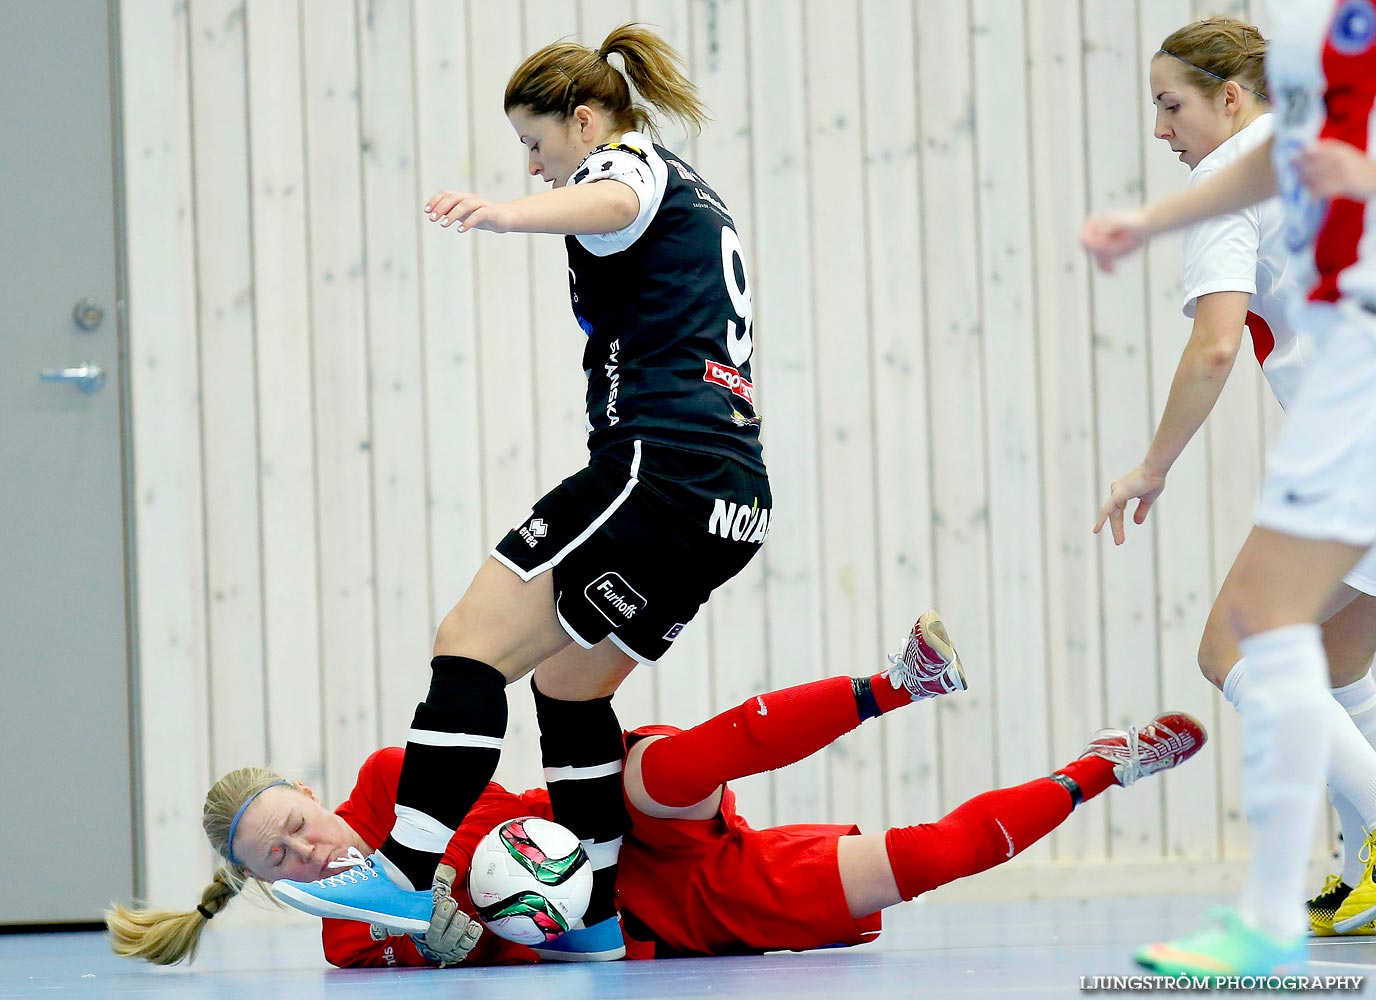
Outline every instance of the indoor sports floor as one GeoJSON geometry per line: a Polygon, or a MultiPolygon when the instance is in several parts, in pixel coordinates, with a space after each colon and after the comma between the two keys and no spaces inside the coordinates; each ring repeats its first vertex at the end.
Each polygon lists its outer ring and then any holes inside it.
{"type": "MultiPolygon", "coordinates": [[[[977,903],[909,904],[886,913],[884,934],[876,943],[859,948],[752,957],[462,970],[332,970],[322,962],[315,928],[298,925],[272,930],[229,927],[207,935],[199,960],[192,966],[161,969],[112,957],[101,934],[0,935],[0,998],[106,997],[233,998],[311,1000],[333,996],[356,1000],[444,998],[480,1000],[546,996],[560,1000],[639,998],[740,998],[794,1000],[907,997],[1081,997],[1080,978],[1140,973],[1129,957],[1138,943],[1191,930],[1212,903],[1207,897],[1177,896],[1085,901],[1053,900],[1011,904],[977,903]]],[[[1315,941],[1313,975],[1376,975],[1376,938],[1315,941]]]]}

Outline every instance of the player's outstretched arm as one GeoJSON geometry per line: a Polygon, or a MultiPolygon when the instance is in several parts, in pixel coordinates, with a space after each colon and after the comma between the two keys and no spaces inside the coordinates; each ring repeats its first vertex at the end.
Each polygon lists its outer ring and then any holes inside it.
{"type": "Polygon", "coordinates": [[[1211,412],[1233,367],[1241,342],[1250,296],[1245,292],[1223,291],[1198,297],[1193,332],[1178,364],[1162,417],[1143,463],[1110,485],[1110,495],[1101,508],[1093,531],[1096,535],[1109,522],[1116,546],[1125,542],[1125,517],[1127,504],[1134,498],[1139,500],[1132,519],[1135,524],[1143,524],[1153,504],[1164,490],[1167,475],[1182,452],[1211,412]]]}
{"type": "Polygon", "coordinates": [[[1242,209],[1274,195],[1278,189],[1271,159],[1272,141],[1268,140],[1202,183],[1133,210],[1099,213],[1087,219],[1082,229],[1082,244],[1104,271],[1111,274],[1115,261],[1138,249],[1151,237],[1215,216],[1242,209]]]}
{"type": "Polygon", "coordinates": [[[601,181],[546,191],[507,202],[494,202],[477,194],[447,190],[441,191],[427,201],[423,209],[430,220],[444,227],[455,226],[460,233],[476,229],[499,233],[515,232],[569,235],[595,235],[616,232],[634,222],[640,210],[639,198],[629,186],[618,181],[601,181]]]}

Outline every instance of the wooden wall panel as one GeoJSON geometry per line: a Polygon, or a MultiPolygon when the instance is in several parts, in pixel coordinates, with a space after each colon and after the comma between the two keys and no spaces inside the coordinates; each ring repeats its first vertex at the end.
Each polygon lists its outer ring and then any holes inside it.
{"type": "MultiPolygon", "coordinates": [[[[1139,256],[1121,266],[1115,276],[1096,275],[1091,285],[1099,483],[1095,504],[1101,503],[1109,482],[1136,466],[1150,418],[1144,260],[1139,256]]],[[[1142,103],[1139,31],[1132,6],[1088,4],[1084,8],[1084,30],[1087,120],[1093,125],[1088,135],[1089,208],[1093,210],[1136,204],[1142,196],[1142,150],[1145,140],[1138,116],[1121,113],[1142,103]]],[[[1142,710],[1157,703],[1159,695],[1158,627],[1155,588],[1148,586],[1157,572],[1154,549],[1142,544],[1114,547],[1107,531],[1099,536],[1104,668],[1105,723],[1120,728],[1139,723],[1142,710]]],[[[1110,799],[1110,858],[1121,859],[1160,855],[1163,825],[1160,785],[1110,799]]]]}
{"type": "Polygon", "coordinates": [[[246,100],[245,10],[242,0],[210,0],[188,6],[192,89],[192,159],[194,170],[199,357],[204,459],[206,583],[210,696],[219,724],[211,724],[211,766],[217,774],[264,758],[267,752],[265,719],[261,528],[249,163],[249,139],[246,100]]]}
{"type": "Polygon", "coordinates": [[[372,489],[379,739],[384,743],[403,742],[415,707],[427,687],[431,620],[428,569],[429,540],[426,519],[425,372],[419,285],[419,230],[423,222],[416,166],[415,71],[412,10],[409,0],[358,3],[360,132],[366,282],[368,381],[371,424],[372,489]]]}
{"type": "MultiPolygon", "coordinates": [[[[1162,704],[1187,711],[1201,719],[1218,740],[1220,716],[1233,716],[1233,709],[1203,680],[1197,665],[1197,648],[1215,591],[1209,559],[1199,557],[1209,549],[1208,436],[1202,432],[1180,456],[1170,473],[1162,501],[1150,511],[1148,524],[1134,531],[1126,545],[1156,547],[1161,687],[1162,704]]],[[[1191,335],[1191,322],[1182,315],[1181,241],[1174,239],[1155,242],[1146,255],[1146,303],[1149,343],[1151,418],[1135,443],[1141,462],[1164,407],[1181,353],[1191,335]]],[[[1208,857],[1216,854],[1219,807],[1217,773],[1207,765],[1189,782],[1165,783],[1167,854],[1173,858],[1208,857]]],[[[1189,2],[1149,4],[1141,7],[1138,87],[1139,130],[1145,138],[1153,133],[1156,110],[1146,80],[1151,58],[1167,35],[1190,20],[1189,2]]],[[[1155,198],[1184,186],[1189,172],[1163,139],[1146,138],[1143,153],[1144,195],[1155,198]]],[[[1239,377],[1250,375],[1240,357],[1239,377]]],[[[1110,475],[1125,474],[1127,467],[1110,475]]]]}
{"type": "MultiPolygon", "coordinates": [[[[852,7],[817,0],[805,4],[807,74],[820,85],[810,91],[809,159],[813,169],[807,209],[819,229],[811,244],[809,280],[815,291],[813,333],[819,376],[815,388],[821,524],[821,593],[823,604],[823,673],[851,672],[855,665],[880,662],[877,632],[877,533],[873,492],[857,486],[875,481],[874,434],[869,402],[873,397],[869,309],[858,293],[866,287],[865,257],[840,235],[864,218],[867,191],[863,181],[864,122],[856,112],[861,105],[858,16],[852,7]]],[[[831,808],[870,829],[882,827],[886,761],[879,727],[870,726],[828,747],[831,808]]]]}
{"type": "MultiPolygon", "coordinates": [[[[474,242],[425,222],[417,233],[424,360],[425,429],[430,573],[430,625],[432,630],[460,597],[493,543],[487,528],[486,506],[480,484],[484,458],[480,388],[480,333],[475,308],[477,285],[474,242]]],[[[442,189],[462,189],[472,178],[473,162],[471,70],[466,9],[447,0],[416,0],[413,9],[413,43],[415,54],[416,210],[442,189]]],[[[424,671],[417,672],[418,699],[426,683],[424,671]]]]}
{"type": "Polygon", "coordinates": [[[301,11],[298,4],[253,0],[246,5],[246,52],[253,250],[252,294],[256,351],[264,659],[268,760],[282,772],[314,784],[324,778],[321,726],[319,555],[317,530],[313,362],[309,281],[309,232],[305,185],[305,136],[301,127],[302,85],[301,11]]]}
{"type": "MultiPolygon", "coordinates": [[[[848,668],[857,674],[888,666],[882,655],[898,652],[917,616],[934,603],[931,432],[935,424],[930,407],[924,292],[923,205],[918,181],[923,163],[918,120],[915,13],[911,5],[869,0],[859,10],[864,121],[885,126],[864,128],[864,165],[868,319],[870,325],[875,466],[873,495],[877,528],[875,566],[879,658],[857,661],[848,668]]],[[[938,771],[939,721],[935,705],[924,705],[881,723],[886,757],[886,791],[891,822],[908,823],[937,815],[941,804],[938,771]]]]}
{"type": "Polygon", "coordinates": [[[929,261],[942,260],[939,273],[928,272],[923,285],[926,335],[926,373],[931,412],[939,419],[930,436],[931,473],[929,483],[934,525],[934,601],[948,621],[971,675],[971,690],[937,703],[940,746],[956,743],[981,748],[977,753],[938,753],[942,807],[948,809],[995,783],[994,689],[990,686],[991,634],[988,467],[985,392],[986,355],[980,305],[980,223],[970,10],[968,4],[921,5],[917,22],[917,75],[922,152],[923,239],[929,261]]]}
{"type": "MultiPolygon", "coordinates": [[[[1023,60],[1009,59],[1005,53],[1027,50],[1025,18],[997,1],[975,1],[971,13],[976,148],[980,196],[979,226],[981,319],[984,363],[987,489],[988,493],[990,618],[998,627],[991,630],[990,660],[984,675],[992,692],[996,783],[1015,784],[1061,763],[1048,753],[1047,633],[1041,532],[1026,530],[1043,522],[1041,438],[1037,343],[1029,331],[1036,312],[1033,230],[1037,206],[1029,210],[1032,186],[1027,107],[1027,68],[1023,60]]],[[[1030,848],[1033,858],[1050,858],[1050,843],[1030,848]]]]}
{"type": "Polygon", "coordinates": [[[205,883],[211,854],[200,831],[201,804],[212,772],[206,609],[203,453],[197,323],[188,28],[185,4],[165,2],[120,5],[121,67],[129,348],[128,365],[132,404],[136,600],[139,794],[142,868],[136,880],[144,896],[172,901],[192,899],[205,883]]]}
{"type": "MultiPolygon", "coordinates": [[[[761,554],[766,575],[767,654],[772,668],[769,683],[778,686],[820,678],[830,670],[823,648],[823,583],[821,577],[818,425],[815,405],[816,383],[821,377],[813,329],[817,288],[808,275],[810,243],[816,238],[816,221],[806,209],[813,168],[807,136],[811,92],[825,83],[813,80],[806,70],[804,15],[800,5],[750,5],[748,9],[751,69],[748,103],[762,112],[752,126],[753,232],[769,235],[769,249],[749,262],[755,294],[755,329],[762,437],[774,501],[769,537],[761,554]]],[[[829,811],[826,760],[819,754],[790,768],[786,778],[776,784],[775,822],[806,822],[829,811]]]]}
{"type": "Polygon", "coordinates": [[[312,317],[313,370],[317,459],[316,472],[320,578],[322,716],[325,766],[324,795],[333,800],[347,795],[361,761],[380,740],[372,488],[372,448],[367,331],[367,261],[364,240],[357,22],[352,9],[345,12],[329,0],[306,0],[302,20],[304,116],[312,317]]]}
{"type": "MultiPolygon", "coordinates": [[[[1083,37],[1076,0],[1027,4],[1028,106],[1036,251],[1036,317],[1043,458],[1046,470],[1042,486],[1044,568],[1047,620],[1048,733],[1053,759],[1074,751],[1076,742],[1103,724],[1104,665],[1096,541],[1089,532],[1100,497],[1094,414],[1093,340],[1088,296],[1089,264],[1079,249],[1080,223],[1088,202],[1083,117],[1060,114],[1063,106],[1080,107],[1084,102],[1083,37]]],[[[1053,834],[1053,850],[1058,860],[1090,861],[1107,857],[1106,813],[1088,811],[1053,834]]]]}

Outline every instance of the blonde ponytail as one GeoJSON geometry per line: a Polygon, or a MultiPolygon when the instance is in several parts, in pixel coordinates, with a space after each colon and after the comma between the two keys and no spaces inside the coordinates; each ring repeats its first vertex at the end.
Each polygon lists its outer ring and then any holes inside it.
{"type": "Polygon", "coordinates": [[[203,891],[197,909],[183,912],[150,909],[136,904],[130,907],[114,904],[104,914],[112,950],[121,957],[142,958],[159,965],[177,964],[184,960],[193,961],[197,953],[203,928],[212,917],[223,909],[245,884],[243,872],[226,866],[219,869],[211,882],[203,891]]]}
{"type": "MultiPolygon", "coordinates": [[[[224,908],[244,887],[250,876],[242,866],[232,862],[219,868],[194,909],[187,911],[154,910],[139,904],[126,907],[114,902],[104,915],[112,950],[121,957],[142,958],[162,966],[195,959],[204,925],[224,908]]],[[[232,835],[236,819],[251,800],[264,790],[277,784],[287,784],[279,774],[265,767],[240,768],[225,775],[210,788],[203,806],[202,827],[213,849],[226,861],[232,857],[232,835]]],[[[264,895],[275,903],[276,899],[264,888],[264,895]]]]}
{"type": "Polygon", "coordinates": [[[710,116],[695,87],[682,72],[683,58],[662,38],[639,23],[627,23],[613,30],[597,50],[572,42],[558,42],[545,47],[524,60],[510,78],[504,96],[505,112],[521,107],[536,115],[571,116],[578,105],[597,104],[606,110],[617,130],[657,132],[650,108],[633,101],[628,79],[647,103],[659,111],[679,118],[690,131],[699,132],[710,116]],[[607,61],[612,54],[621,55],[625,68],[625,76],[607,61]]]}

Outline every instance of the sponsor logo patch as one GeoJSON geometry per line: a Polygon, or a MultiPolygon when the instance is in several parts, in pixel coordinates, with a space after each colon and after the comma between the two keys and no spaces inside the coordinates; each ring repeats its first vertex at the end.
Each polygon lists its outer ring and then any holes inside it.
{"type": "Polygon", "coordinates": [[[707,360],[704,381],[725,387],[733,394],[743,399],[753,407],[754,401],[754,388],[752,383],[741,375],[738,370],[728,365],[721,364],[707,360]]]}
{"type": "Polygon", "coordinates": [[[519,528],[518,535],[531,547],[535,547],[540,539],[544,538],[548,532],[548,525],[538,516],[519,528]]]}
{"type": "Polygon", "coordinates": [[[676,623],[668,631],[663,638],[666,641],[672,642],[678,637],[686,626],[686,623],[676,623]]]}
{"type": "Polygon", "coordinates": [[[676,170],[682,180],[691,182],[698,183],[698,179],[696,175],[682,163],[671,158],[666,158],[665,162],[676,170]]]}
{"type": "Polygon", "coordinates": [[[647,603],[644,597],[615,572],[607,572],[596,579],[585,588],[585,596],[595,608],[615,626],[619,626],[630,621],[647,603]]]}
{"type": "Polygon", "coordinates": [[[749,505],[730,502],[716,498],[708,526],[709,533],[714,533],[723,538],[757,544],[762,544],[766,537],[770,526],[771,509],[758,507],[758,502],[749,505]]]}
{"type": "Polygon", "coordinates": [[[618,355],[620,348],[619,339],[611,342],[608,348],[608,360],[603,367],[609,384],[606,408],[606,416],[609,426],[613,426],[619,422],[616,405],[619,389],[620,376],[618,355]]]}

